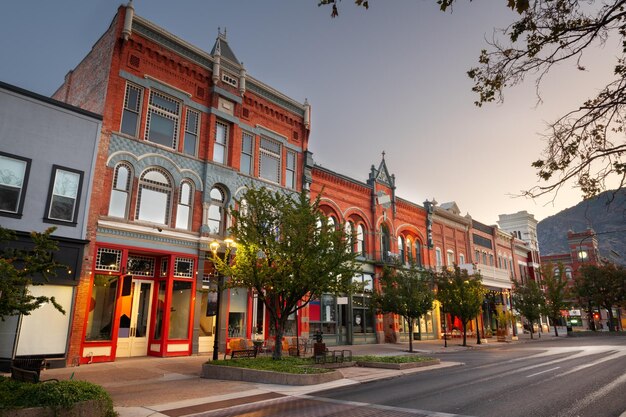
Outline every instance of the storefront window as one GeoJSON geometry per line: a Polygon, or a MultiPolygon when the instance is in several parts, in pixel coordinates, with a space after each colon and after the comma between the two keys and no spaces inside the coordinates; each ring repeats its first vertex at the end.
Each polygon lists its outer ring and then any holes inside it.
{"type": "Polygon", "coordinates": [[[316,331],[320,331],[324,334],[336,334],[336,300],[334,296],[326,294],[321,296],[321,299],[312,300],[309,305],[310,334],[314,334],[316,331]]]}
{"type": "Polygon", "coordinates": [[[353,329],[354,333],[374,333],[372,313],[370,307],[370,298],[362,296],[353,296],[353,329]]]}
{"type": "Polygon", "coordinates": [[[160,340],[162,336],[162,332],[164,315],[164,311],[166,288],[166,282],[162,280],[159,284],[158,296],[156,312],[156,317],[154,331],[154,340],[160,340]]]}
{"type": "Polygon", "coordinates": [[[169,339],[187,339],[189,336],[189,323],[192,289],[192,282],[188,281],[174,281],[173,286],[170,314],[169,329],[169,339]]]}
{"type": "Polygon", "coordinates": [[[112,334],[113,315],[115,310],[118,281],[118,276],[113,276],[97,274],[94,278],[92,293],[89,309],[88,322],[86,332],[85,341],[111,340],[112,334]]]}
{"type": "Polygon", "coordinates": [[[217,304],[217,292],[203,292],[201,297],[200,316],[200,324],[199,322],[200,330],[199,336],[212,336],[214,331],[215,321],[215,316],[217,304]]]}
{"type": "Polygon", "coordinates": [[[248,293],[246,289],[242,288],[230,289],[230,298],[228,322],[228,338],[240,338],[245,337],[246,334],[245,329],[247,305],[247,298],[248,293]]]}

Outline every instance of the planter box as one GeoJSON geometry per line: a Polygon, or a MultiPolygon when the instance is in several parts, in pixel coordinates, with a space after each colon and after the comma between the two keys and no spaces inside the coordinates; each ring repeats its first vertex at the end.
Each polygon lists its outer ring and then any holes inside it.
{"type": "Polygon", "coordinates": [[[0,417],[101,417],[106,415],[107,406],[104,402],[94,400],[77,403],[70,408],[63,408],[41,407],[28,408],[4,410],[0,410],[0,417]]]}
{"type": "Polygon", "coordinates": [[[399,370],[409,369],[428,366],[440,364],[440,359],[433,359],[431,360],[418,362],[400,363],[373,362],[357,362],[357,365],[361,367],[377,368],[399,370]]]}
{"type": "Polygon", "coordinates": [[[203,378],[253,382],[270,384],[289,385],[310,385],[324,383],[334,381],[343,378],[341,373],[336,371],[314,374],[294,374],[252,369],[217,365],[203,364],[201,376],[203,378]]]}

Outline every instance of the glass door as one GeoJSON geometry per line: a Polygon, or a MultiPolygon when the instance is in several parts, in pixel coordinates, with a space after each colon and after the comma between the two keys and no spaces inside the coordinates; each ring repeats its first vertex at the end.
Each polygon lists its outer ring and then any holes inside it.
{"type": "Polygon", "coordinates": [[[130,276],[126,276],[124,280],[121,299],[122,309],[119,320],[119,326],[116,357],[146,356],[148,348],[148,332],[149,328],[153,286],[153,281],[134,279],[130,276]]]}

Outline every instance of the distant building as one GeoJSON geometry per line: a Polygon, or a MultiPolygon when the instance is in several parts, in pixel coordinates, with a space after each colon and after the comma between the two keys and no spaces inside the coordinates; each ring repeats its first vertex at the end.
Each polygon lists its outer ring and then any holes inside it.
{"type": "Polygon", "coordinates": [[[72,324],[72,314],[75,309],[74,300],[78,291],[84,252],[87,242],[87,226],[96,151],[101,133],[101,116],[5,83],[0,82],[0,225],[16,233],[17,241],[0,242],[5,248],[30,249],[33,245],[29,235],[33,231],[42,232],[52,226],[57,228],[52,236],[59,248],[53,258],[70,268],[47,281],[39,280],[46,285],[38,285],[28,288],[32,295],[54,296],[67,313],[62,314],[51,305],[44,305],[29,315],[11,317],[0,323],[0,369],[8,370],[11,359],[24,356],[45,358],[51,366],[64,366],[72,324]]]}

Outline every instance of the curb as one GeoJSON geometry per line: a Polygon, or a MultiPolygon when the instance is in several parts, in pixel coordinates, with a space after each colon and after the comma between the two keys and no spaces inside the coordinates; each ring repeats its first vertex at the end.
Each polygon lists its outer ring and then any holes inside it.
{"type": "Polygon", "coordinates": [[[258,383],[285,385],[314,385],[321,384],[337,380],[343,378],[342,374],[337,371],[323,373],[307,374],[294,374],[252,369],[207,364],[203,364],[202,369],[201,378],[251,382],[258,383]]]}

